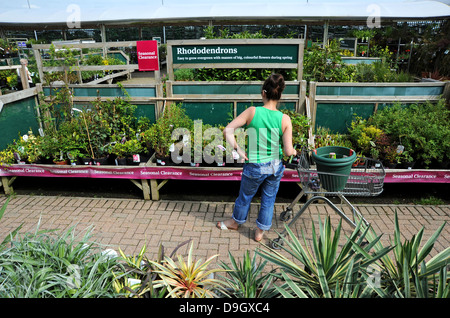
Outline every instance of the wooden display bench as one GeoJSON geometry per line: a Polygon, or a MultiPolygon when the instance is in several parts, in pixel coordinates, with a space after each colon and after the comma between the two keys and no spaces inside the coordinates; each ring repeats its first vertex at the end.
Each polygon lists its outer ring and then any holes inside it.
{"type": "Polygon", "coordinates": [[[157,165],[155,156],[153,155],[147,165],[153,169],[152,174],[152,178],[149,179],[150,183],[151,200],[160,200],[159,190],[171,179],[188,180],[204,180],[227,181],[241,181],[242,167],[221,167],[207,166],[209,167],[201,166],[195,167],[184,164],[185,165],[166,165],[168,166],[157,165]]]}
{"type": "Polygon", "coordinates": [[[18,177],[23,176],[32,177],[30,176],[43,177],[67,177],[90,178],[111,178],[128,179],[137,187],[142,191],[144,200],[150,200],[150,189],[148,179],[144,178],[134,178],[132,177],[140,175],[139,172],[142,168],[147,166],[149,161],[135,166],[123,166],[103,165],[99,166],[93,165],[60,165],[38,164],[21,164],[11,165],[0,170],[0,187],[3,187],[5,195],[10,195],[14,193],[12,185],[17,178],[18,177]]]}
{"type": "MultiPolygon", "coordinates": [[[[160,200],[159,190],[170,180],[227,181],[241,181],[242,167],[196,167],[177,165],[160,166],[156,164],[154,156],[148,161],[135,166],[118,166],[106,165],[102,166],[88,165],[54,165],[20,164],[0,167],[0,185],[7,196],[13,194],[12,184],[19,176],[56,177],[102,178],[128,179],[142,191],[144,200],[160,200]]],[[[435,183],[446,184],[450,183],[450,170],[404,169],[386,169],[385,183],[435,183]]],[[[283,177],[282,182],[294,182],[300,185],[297,171],[292,169],[286,169],[283,177]]]]}

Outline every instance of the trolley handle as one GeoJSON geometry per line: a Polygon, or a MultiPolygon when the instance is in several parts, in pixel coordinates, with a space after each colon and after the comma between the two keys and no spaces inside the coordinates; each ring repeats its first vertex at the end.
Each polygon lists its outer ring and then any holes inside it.
{"type": "Polygon", "coordinates": [[[289,160],[286,165],[286,167],[291,169],[295,169],[297,168],[300,161],[302,152],[304,148],[305,147],[300,144],[296,143],[293,147],[297,150],[297,149],[300,151],[297,151],[297,155],[295,157],[294,155],[290,156],[289,160]]]}

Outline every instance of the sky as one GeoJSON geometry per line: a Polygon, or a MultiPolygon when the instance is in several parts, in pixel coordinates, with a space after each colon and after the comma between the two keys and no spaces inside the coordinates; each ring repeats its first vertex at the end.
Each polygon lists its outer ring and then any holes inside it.
{"type": "Polygon", "coordinates": [[[438,0],[447,4],[446,6],[440,3],[436,7],[436,1],[425,0],[293,0],[156,0],[0,0],[0,22],[26,22],[30,23],[37,22],[63,22],[72,16],[79,17],[81,21],[101,21],[127,19],[155,19],[169,17],[194,17],[198,15],[205,17],[235,16],[244,15],[271,16],[275,14],[279,16],[321,15],[350,15],[354,13],[364,15],[370,5],[376,4],[380,7],[382,14],[414,14],[413,9],[420,13],[431,12],[445,12],[449,8],[450,0],[438,0]],[[341,5],[344,1],[348,5],[341,5]]]}

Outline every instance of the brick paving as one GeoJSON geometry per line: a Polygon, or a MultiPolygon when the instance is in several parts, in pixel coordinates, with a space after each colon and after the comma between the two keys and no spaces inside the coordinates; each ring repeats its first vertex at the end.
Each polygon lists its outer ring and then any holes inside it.
{"type": "MultiPolygon", "coordinates": [[[[92,240],[116,251],[120,248],[128,255],[137,254],[145,243],[147,247],[147,257],[154,259],[161,243],[169,253],[180,243],[191,238],[194,245],[193,252],[197,259],[205,259],[213,255],[220,254],[214,262],[223,261],[229,264],[229,250],[238,260],[248,249],[252,255],[255,248],[264,248],[252,238],[259,204],[252,204],[248,222],[235,231],[222,231],[216,228],[216,223],[231,216],[233,204],[228,202],[152,201],[137,199],[123,199],[17,195],[12,197],[0,222],[0,241],[23,222],[21,233],[34,231],[40,221],[39,229],[55,229],[63,231],[74,226],[77,233],[83,234],[92,226],[92,240]]],[[[398,214],[401,232],[405,239],[409,239],[424,227],[424,242],[444,223],[450,220],[450,205],[431,206],[411,205],[354,205],[364,216],[378,235],[383,234],[382,241],[386,246],[394,234],[394,212],[398,214]]],[[[303,230],[307,243],[312,238],[312,219],[317,227],[319,214],[323,220],[326,215],[330,216],[334,227],[338,224],[340,218],[327,204],[313,203],[291,227],[299,237],[303,230]]],[[[284,231],[284,223],[280,219],[280,214],[289,204],[276,203],[272,230],[266,233],[262,243],[270,245],[270,240],[278,237],[277,231],[284,231]]],[[[433,248],[432,256],[450,246],[450,227],[447,223],[433,248]]],[[[352,232],[352,228],[343,221],[343,239],[352,232]]],[[[0,207],[5,203],[6,197],[0,195],[0,207]]],[[[299,210],[303,203],[297,203],[293,213],[299,210]]]]}

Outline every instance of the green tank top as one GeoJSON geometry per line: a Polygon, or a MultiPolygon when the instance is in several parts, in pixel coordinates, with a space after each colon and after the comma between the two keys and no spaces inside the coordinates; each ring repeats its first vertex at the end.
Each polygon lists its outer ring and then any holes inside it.
{"type": "Polygon", "coordinates": [[[248,148],[247,149],[248,162],[253,163],[262,163],[282,158],[282,122],[283,112],[271,110],[263,107],[256,107],[254,116],[247,128],[248,148]]]}

